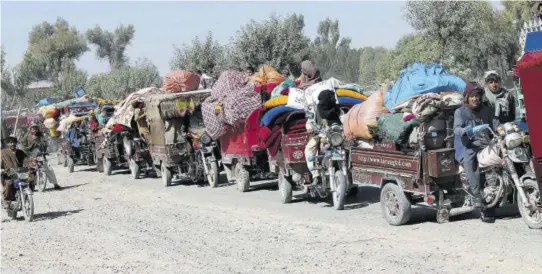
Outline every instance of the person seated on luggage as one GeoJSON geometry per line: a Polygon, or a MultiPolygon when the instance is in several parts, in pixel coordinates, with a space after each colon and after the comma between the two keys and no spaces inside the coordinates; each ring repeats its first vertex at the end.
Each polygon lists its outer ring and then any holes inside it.
{"type": "MultiPolygon", "coordinates": [[[[15,169],[23,167],[25,160],[28,158],[25,152],[17,148],[17,142],[18,144],[17,137],[11,136],[7,138],[7,148],[1,150],[1,159],[0,164],[2,171],[1,179],[3,188],[2,202],[4,209],[9,208],[9,202],[14,200],[13,189],[13,177],[8,175],[8,171],[11,169],[15,169]]],[[[30,173],[29,180],[30,188],[34,190],[34,175],[30,173]]]]}
{"type": "MultiPolygon", "coordinates": [[[[483,184],[477,159],[477,152],[488,146],[491,139],[489,127],[495,130],[498,124],[491,108],[481,102],[484,91],[484,89],[475,83],[468,83],[464,92],[464,105],[457,109],[454,114],[454,128],[455,140],[454,145],[456,152],[455,159],[463,166],[468,183],[467,192],[473,196],[474,206],[478,208],[483,208],[483,204],[481,190],[483,184]]],[[[494,220],[494,212],[486,211],[482,211],[482,221],[489,222],[494,220]]]]}
{"type": "Polygon", "coordinates": [[[313,183],[315,184],[319,183],[321,179],[319,170],[313,170],[314,164],[308,160],[310,156],[317,156],[319,151],[320,143],[320,139],[326,136],[321,136],[317,129],[320,126],[325,126],[335,124],[342,124],[341,117],[344,114],[338,105],[335,93],[333,90],[323,90],[318,96],[318,103],[314,112],[314,119],[308,119],[306,125],[307,130],[310,135],[309,140],[305,148],[305,155],[307,162],[307,166],[311,172],[313,179],[313,183]]]}
{"type": "Polygon", "coordinates": [[[320,72],[314,64],[310,60],[306,60],[301,63],[302,72],[301,79],[299,87],[301,89],[305,89],[312,85],[322,81],[322,80],[320,76],[320,72]]]}
{"type": "Polygon", "coordinates": [[[489,71],[485,73],[485,81],[486,85],[484,95],[482,99],[482,102],[487,105],[494,109],[495,116],[501,124],[508,122],[512,122],[516,120],[516,97],[515,93],[510,92],[506,89],[502,87],[502,80],[499,74],[495,71],[489,71]]]}

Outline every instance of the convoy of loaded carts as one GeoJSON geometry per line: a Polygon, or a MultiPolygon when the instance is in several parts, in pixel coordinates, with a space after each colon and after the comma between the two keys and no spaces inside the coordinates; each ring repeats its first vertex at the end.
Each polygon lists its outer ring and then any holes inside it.
{"type": "MultiPolygon", "coordinates": [[[[212,188],[222,183],[234,183],[240,192],[246,192],[254,180],[277,180],[282,203],[290,203],[294,198],[327,199],[337,210],[344,209],[346,196],[358,194],[357,183],[381,188],[380,201],[384,218],[392,225],[402,225],[410,221],[412,204],[436,208],[437,223],[449,222],[450,217],[475,211],[470,196],[464,189],[467,184],[461,167],[455,159],[453,124],[454,112],[463,102],[461,85],[415,95],[397,90],[406,85],[407,77],[400,79],[393,85],[367,93],[354,84],[345,84],[332,78],[304,88],[299,88],[299,80],[280,79],[272,68],[265,66],[247,81],[242,73],[225,71],[211,89],[197,90],[196,80],[186,71],[173,72],[165,78],[164,88],[147,88],[131,94],[116,105],[103,106],[103,113],[108,113],[98,128],[78,131],[79,141],[76,154],[66,139],[61,152],[71,173],[75,164],[97,165],[97,170],[109,176],[116,169],[130,169],[133,180],[143,176],[160,178],[165,186],[187,181],[208,183],[212,188]],[[328,124],[309,134],[306,125],[315,115],[308,109],[313,108],[320,90],[336,90],[337,101],[344,113],[343,124],[328,124]],[[316,133],[321,137],[315,155],[307,155],[307,144],[316,133]],[[219,174],[223,170],[228,182],[219,182],[219,174]],[[312,173],[319,170],[321,180],[313,180],[312,173]],[[141,129],[141,118],[147,126],[146,130],[141,129]]],[[[540,193],[542,186],[542,131],[538,128],[525,133],[513,122],[500,126],[494,134],[492,152],[498,161],[481,169],[487,176],[483,190],[486,207],[500,207],[508,203],[516,203],[523,219],[530,228],[542,228],[542,207],[540,193]]],[[[525,98],[539,96],[536,89],[542,85],[541,79],[533,76],[542,73],[540,66],[522,68],[526,79],[520,79],[525,98]]],[[[426,66],[417,63],[401,72],[402,76],[420,69],[433,71],[441,69],[438,65],[426,66]]],[[[527,117],[542,117],[542,111],[528,104],[527,117]]],[[[439,71],[435,77],[452,76],[439,71]]]]}

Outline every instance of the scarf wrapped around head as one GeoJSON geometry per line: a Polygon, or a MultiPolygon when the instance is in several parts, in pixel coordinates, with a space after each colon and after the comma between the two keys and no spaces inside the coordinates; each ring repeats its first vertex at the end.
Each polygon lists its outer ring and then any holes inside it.
{"type": "Polygon", "coordinates": [[[318,96],[319,101],[317,107],[317,111],[320,118],[336,122],[340,121],[340,109],[336,101],[335,92],[331,90],[323,90],[318,96]]]}
{"type": "Polygon", "coordinates": [[[312,85],[320,81],[320,72],[313,63],[309,60],[306,60],[301,63],[301,67],[302,71],[300,88],[304,88],[312,85]]]}
{"type": "Polygon", "coordinates": [[[468,82],[464,90],[463,97],[464,95],[464,106],[470,108],[472,108],[473,107],[469,105],[469,100],[468,102],[469,97],[476,95],[480,95],[483,93],[483,89],[475,83],[471,82],[468,82]]]}
{"type": "Polygon", "coordinates": [[[486,96],[488,104],[491,106],[495,109],[495,116],[499,118],[501,114],[508,116],[510,111],[510,93],[505,91],[507,90],[502,88],[496,93],[492,92],[489,88],[485,87],[485,98],[486,96]]]}

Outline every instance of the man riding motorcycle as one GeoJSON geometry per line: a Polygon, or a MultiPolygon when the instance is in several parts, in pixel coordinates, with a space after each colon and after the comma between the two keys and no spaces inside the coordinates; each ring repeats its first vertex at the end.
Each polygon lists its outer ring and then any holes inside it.
{"type": "MultiPolygon", "coordinates": [[[[27,156],[31,163],[36,157],[36,152],[40,152],[44,153],[47,149],[47,144],[45,140],[44,136],[42,132],[40,132],[39,127],[37,123],[33,122],[30,127],[28,132],[23,138],[19,145],[21,149],[27,156]]],[[[50,182],[53,183],[55,189],[59,189],[61,188],[58,184],[54,172],[47,163],[47,159],[44,159],[44,165],[46,175],[50,182]]],[[[32,175],[35,175],[34,172],[31,172],[32,175]]]]}
{"type": "Polygon", "coordinates": [[[494,114],[498,121],[502,124],[509,122],[512,122],[516,120],[516,95],[501,86],[502,80],[499,74],[495,71],[487,71],[484,78],[486,85],[482,102],[490,107],[494,109],[494,114]]]}
{"type": "MultiPolygon", "coordinates": [[[[491,138],[488,129],[490,127],[495,130],[498,124],[498,122],[494,115],[493,109],[482,103],[482,95],[484,90],[475,83],[468,83],[464,92],[464,105],[456,110],[454,114],[454,128],[455,140],[454,145],[456,152],[455,157],[458,162],[463,166],[469,186],[467,190],[473,197],[474,206],[481,209],[484,205],[482,200],[481,189],[483,184],[477,159],[477,153],[482,149],[489,145],[491,138]]],[[[489,209],[482,212],[481,220],[485,222],[490,222],[494,220],[494,210],[489,209]]]]}
{"type": "Polygon", "coordinates": [[[310,156],[317,156],[319,149],[321,136],[314,130],[318,125],[322,126],[334,124],[335,123],[342,124],[341,117],[344,114],[337,103],[336,99],[335,92],[331,90],[323,90],[318,96],[319,101],[316,107],[315,114],[315,119],[308,119],[306,125],[307,131],[311,136],[305,148],[305,156],[307,160],[307,166],[311,173],[313,178],[313,184],[319,183],[321,179],[319,170],[313,170],[314,163],[308,160],[310,156]]]}
{"type": "MultiPolygon", "coordinates": [[[[7,138],[7,148],[1,150],[1,161],[0,163],[2,171],[1,179],[3,188],[2,202],[4,209],[9,208],[9,202],[14,200],[13,189],[13,178],[5,173],[7,171],[10,169],[15,169],[23,167],[24,161],[28,156],[21,150],[17,148],[17,138],[11,136],[7,138]]],[[[34,189],[35,186],[34,181],[34,174],[30,174],[29,177],[30,188],[34,189]]]]}

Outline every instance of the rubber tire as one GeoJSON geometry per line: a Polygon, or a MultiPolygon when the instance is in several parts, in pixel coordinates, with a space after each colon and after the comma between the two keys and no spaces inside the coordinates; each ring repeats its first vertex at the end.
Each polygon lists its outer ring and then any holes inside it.
{"type": "Polygon", "coordinates": [[[288,179],[284,176],[282,172],[280,172],[279,175],[278,179],[278,183],[279,191],[281,195],[281,201],[283,204],[287,204],[292,202],[293,193],[292,186],[288,179]]]}
{"type": "Polygon", "coordinates": [[[383,213],[384,217],[390,225],[397,226],[403,225],[409,221],[411,217],[411,204],[406,196],[402,190],[399,186],[393,183],[388,183],[382,188],[380,197],[381,209],[383,213]],[[399,212],[397,217],[395,218],[389,215],[386,206],[385,201],[386,193],[391,193],[395,194],[398,200],[399,212]]]}
{"type": "Polygon", "coordinates": [[[102,158],[103,164],[103,172],[104,172],[106,176],[110,176],[112,173],[112,164],[110,160],[106,157],[104,157],[102,158]]]}
{"type": "Polygon", "coordinates": [[[339,170],[335,172],[334,177],[334,181],[336,185],[335,190],[332,194],[333,201],[333,205],[336,210],[343,210],[344,208],[346,197],[347,188],[347,184],[346,177],[341,170],[339,170]]]}
{"type": "Polygon", "coordinates": [[[46,189],[47,181],[47,177],[45,173],[45,172],[38,171],[36,175],[37,175],[36,182],[38,182],[41,180],[43,180],[43,184],[39,184],[39,183],[36,184],[36,188],[38,191],[39,192],[44,192],[46,189]],[[40,174],[42,175],[38,175],[38,174],[42,173],[40,174]]]}
{"type": "Polygon", "coordinates": [[[250,186],[250,173],[246,170],[242,164],[238,163],[237,163],[235,167],[235,171],[236,183],[238,191],[243,193],[248,191],[250,186]]]}
{"type": "Polygon", "coordinates": [[[104,171],[103,166],[104,168],[103,163],[103,157],[96,160],[96,168],[99,173],[103,173],[104,171]]]}
{"type": "Polygon", "coordinates": [[[161,174],[163,185],[166,187],[168,187],[172,185],[172,175],[170,170],[166,167],[164,163],[162,163],[161,166],[161,174]]]}
{"type": "Polygon", "coordinates": [[[91,166],[95,164],[95,157],[91,152],[87,157],[87,162],[88,166],[91,166]]]}
{"type": "Polygon", "coordinates": [[[140,168],[136,161],[132,159],[128,160],[130,161],[129,164],[132,178],[135,180],[139,179],[140,175],[140,168]]]}
{"type": "Polygon", "coordinates": [[[228,164],[223,164],[224,170],[226,174],[226,176],[228,183],[235,181],[235,180],[234,176],[233,178],[232,165],[228,164]]]}
{"type": "Polygon", "coordinates": [[[68,162],[67,166],[68,164],[68,171],[69,173],[73,173],[74,171],[75,162],[74,161],[71,157],[68,157],[67,162],[68,162]]]}
{"type": "Polygon", "coordinates": [[[66,167],[68,166],[68,162],[67,160],[68,156],[65,154],[63,154],[63,166],[66,167]]]}
{"type": "MultiPolygon", "coordinates": [[[[524,204],[520,197],[517,197],[518,208],[521,216],[524,222],[526,223],[529,228],[534,229],[542,229],[542,213],[538,212],[540,219],[538,222],[534,221],[529,217],[527,215],[528,213],[527,208],[525,208],[524,204]]],[[[531,179],[527,179],[524,181],[524,185],[538,189],[538,183],[531,179]]],[[[538,190],[539,195],[540,197],[540,190],[538,190]]]]}
{"type": "Polygon", "coordinates": [[[27,199],[26,203],[30,205],[29,212],[27,213],[25,209],[24,207],[23,209],[23,215],[26,222],[30,222],[33,220],[34,216],[34,206],[33,195],[24,195],[27,199]]]}
{"type": "Polygon", "coordinates": [[[214,161],[209,163],[209,176],[206,176],[208,182],[211,188],[216,188],[218,185],[219,177],[219,173],[218,166],[216,161],[214,161]],[[211,177],[211,180],[209,180],[209,177],[211,177]]]}

